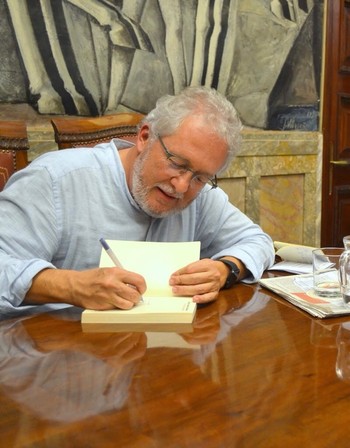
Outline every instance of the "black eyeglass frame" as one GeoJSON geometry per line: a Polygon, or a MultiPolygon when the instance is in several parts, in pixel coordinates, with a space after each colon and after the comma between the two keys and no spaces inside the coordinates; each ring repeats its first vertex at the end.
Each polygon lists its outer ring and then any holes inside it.
{"type": "Polygon", "coordinates": [[[166,158],[174,165],[174,170],[178,171],[179,175],[185,174],[187,172],[191,172],[192,174],[192,180],[194,179],[198,179],[203,185],[207,184],[211,185],[211,189],[213,189],[217,188],[218,184],[217,183],[217,177],[215,174],[213,178],[212,178],[203,174],[196,172],[192,169],[186,166],[181,166],[172,160],[172,158],[181,158],[181,156],[179,156],[170,152],[167,148],[162,139],[160,135],[157,135],[157,139],[158,139],[165,153],[166,158]],[[203,176],[207,179],[203,183],[199,178],[198,176],[203,176]]]}

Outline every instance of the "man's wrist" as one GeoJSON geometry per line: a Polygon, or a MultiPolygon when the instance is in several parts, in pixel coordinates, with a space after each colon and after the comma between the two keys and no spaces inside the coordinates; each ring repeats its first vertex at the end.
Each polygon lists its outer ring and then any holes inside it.
{"type": "Polygon", "coordinates": [[[228,273],[225,281],[222,287],[222,289],[227,289],[234,285],[234,284],[238,282],[240,275],[240,269],[236,263],[232,260],[222,257],[215,259],[218,261],[222,262],[228,269],[228,273]]]}
{"type": "Polygon", "coordinates": [[[73,299],[74,295],[74,289],[80,272],[71,270],[66,270],[50,268],[46,268],[36,274],[32,280],[32,284],[25,297],[23,303],[28,304],[35,305],[51,303],[65,303],[78,306],[78,304],[75,304],[73,299]]]}

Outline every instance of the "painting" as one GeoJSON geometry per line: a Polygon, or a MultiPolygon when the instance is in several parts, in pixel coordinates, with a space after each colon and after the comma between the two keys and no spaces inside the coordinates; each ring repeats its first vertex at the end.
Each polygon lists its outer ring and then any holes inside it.
{"type": "Polygon", "coordinates": [[[217,89],[231,101],[238,111],[245,126],[262,129],[291,130],[318,130],[322,44],[323,0],[63,0],[0,0],[0,35],[1,39],[0,72],[0,103],[29,103],[41,114],[62,114],[92,116],[129,111],[146,113],[153,108],[158,98],[164,94],[174,94],[191,85],[203,85],[217,89]]]}

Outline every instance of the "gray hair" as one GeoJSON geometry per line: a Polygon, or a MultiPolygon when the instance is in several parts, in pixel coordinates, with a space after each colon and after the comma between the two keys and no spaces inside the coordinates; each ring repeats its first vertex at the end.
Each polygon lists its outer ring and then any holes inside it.
{"type": "Polygon", "coordinates": [[[241,141],[241,137],[240,133],[242,125],[235,108],[228,100],[215,89],[201,86],[202,87],[187,87],[179,95],[165,95],[158,100],[154,109],[146,115],[140,124],[141,127],[145,122],[150,126],[151,134],[151,138],[156,138],[157,135],[163,136],[170,135],[175,132],[186,118],[192,114],[202,115],[204,118],[209,130],[227,143],[228,149],[228,155],[226,164],[221,171],[223,171],[237,154],[240,148],[241,141]]]}

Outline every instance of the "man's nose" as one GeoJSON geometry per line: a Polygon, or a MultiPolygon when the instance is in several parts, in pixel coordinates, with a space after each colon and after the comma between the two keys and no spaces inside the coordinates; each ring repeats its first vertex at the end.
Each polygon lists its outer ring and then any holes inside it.
{"type": "Polygon", "coordinates": [[[191,186],[192,176],[193,176],[191,172],[189,171],[188,171],[186,172],[178,175],[171,178],[171,183],[175,189],[177,193],[185,193],[189,190],[191,186]]]}

